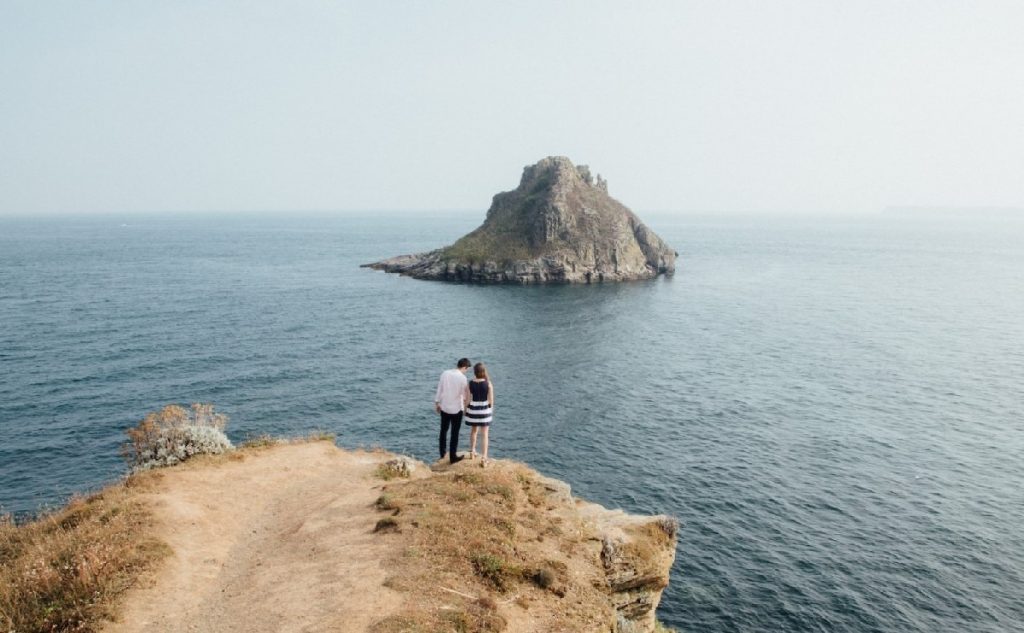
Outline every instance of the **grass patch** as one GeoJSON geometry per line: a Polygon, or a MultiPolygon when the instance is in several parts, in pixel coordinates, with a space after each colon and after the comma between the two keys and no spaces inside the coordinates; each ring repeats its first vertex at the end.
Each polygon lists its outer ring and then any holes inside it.
{"type": "Polygon", "coordinates": [[[456,468],[453,472],[389,484],[377,507],[401,507],[403,544],[386,562],[390,578],[389,587],[408,596],[401,612],[378,623],[372,630],[377,633],[397,631],[502,631],[512,611],[533,606],[535,630],[599,630],[613,619],[612,609],[601,589],[604,575],[596,547],[584,551],[575,542],[586,528],[580,523],[565,524],[567,534],[537,542],[536,535],[557,518],[548,512],[535,510],[524,491],[531,479],[522,466],[499,462],[487,469],[456,468]],[[569,564],[583,556],[590,558],[584,569],[568,574],[569,564]]]}
{"type": "Polygon", "coordinates": [[[387,617],[371,626],[369,633],[499,633],[506,628],[507,623],[494,609],[479,601],[460,608],[449,608],[438,612],[437,618],[430,622],[424,622],[420,619],[407,615],[395,615],[387,617]]]}
{"type": "Polygon", "coordinates": [[[476,574],[490,583],[498,590],[503,592],[510,588],[514,580],[521,576],[520,570],[499,557],[488,553],[481,553],[472,555],[471,561],[476,574]]]}
{"type": "Polygon", "coordinates": [[[453,244],[440,250],[441,261],[471,264],[481,264],[492,261],[500,266],[508,266],[517,261],[531,260],[539,256],[539,251],[531,246],[527,240],[531,229],[520,214],[511,214],[499,213],[496,217],[490,218],[480,227],[459,239],[453,244]]]}
{"type": "Polygon", "coordinates": [[[377,622],[369,628],[369,633],[428,633],[429,630],[413,617],[400,615],[396,615],[387,617],[377,622]]]}
{"type": "Polygon", "coordinates": [[[250,449],[257,450],[269,448],[282,445],[301,444],[315,442],[335,442],[337,438],[336,434],[328,431],[320,430],[313,430],[304,435],[292,437],[276,437],[266,433],[255,435],[250,435],[239,445],[239,449],[250,449]]]}
{"type": "Polygon", "coordinates": [[[337,436],[335,433],[323,430],[313,430],[301,439],[308,442],[317,442],[322,441],[335,442],[337,436]]]}
{"type": "Polygon", "coordinates": [[[504,235],[469,234],[450,246],[442,249],[440,257],[442,261],[470,264],[482,264],[488,262],[493,262],[500,266],[509,266],[518,261],[527,261],[535,258],[537,254],[527,245],[521,242],[520,236],[508,234],[504,235]]]}
{"type": "Polygon", "coordinates": [[[484,482],[484,477],[480,473],[468,472],[463,472],[454,474],[453,478],[456,482],[468,484],[470,486],[476,486],[484,482]]]}
{"type": "MultiPolygon", "coordinates": [[[[115,616],[118,600],[143,572],[170,553],[168,545],[147,536],[152,516],[142,503],[133,499],[128,485],[116,485],[88,497],[74,499],[64,508],[18,526],[8,517],[0,518],[0,629],[22,633],[61,631],[99,631],[106,621],[115,616]]],[[[131,488],[145,487],[145,475],[131,478],[131,488]]]]}
{"type": "Polygon", "coordinates": [[[376,509],[383,511],[389,511],[400,510],[401,508],[395,499],[390,495],[384,493],[378,497],[374,505],[376,509]]]}
{"type": "Polygon", "coordinates": [[[514,493],[512,488],[507,485],[496,483],[492,483],[483,487],[482,490],[485,494],[494,494],[501,498],[507,502],[512,502],[514,499],[514,493]]]}
{"type": "Polygon", "coordinates": [[[516,537],[516,530],[515,523],[509,520],[502,518],[495,518],[493,521],[495,526],[509,537],[516,537]]]}
{"type": "Polygon", "coordinates": [[[261,434],[259,435],[250,437],[241,443],[240,448],[247,449],[263,449],[275,446],[281,443],[282,441],[268,434],[261,434]]]}

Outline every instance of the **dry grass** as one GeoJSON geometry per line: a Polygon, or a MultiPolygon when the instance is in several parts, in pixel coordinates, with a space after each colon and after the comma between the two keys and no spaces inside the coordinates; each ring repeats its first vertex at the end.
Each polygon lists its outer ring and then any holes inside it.
{"type": "Polygon", "coordinates": [[[134,477],[88,497],[72,500],[65,508],[25,524],[15,525],[8,518],[0,520],[0,629],[21,633],[63,631],[97,631],[106,619],[113,617],[119,597],[148,569],[170,552],[166,545],[147,536],[152,518],[143,504],[133,498],[132,488],[145,487],[152,478],[134,477]]]}
{"type": "Polygon", "coordinates": [[[262,434],[254,436],[248,437],[239,445],[239,449],[266,449],[283,443],[283,441],[268,434],[262,434]]]}
{"type": "MultiPolygon", "coordinates": [[[[499,460],[486,470],[467,462],[428,477],[396,480],[386,485],[375,505],[382,513],[376,538],[387,539],[393,554],[386,562],[390,575],[385,585],[404,594],[401,612],[374,624],[373,633],[473,631],[501,632],[512,619],[532,630],[604,630],[613,620],[600,559],[600,546],[571,508],[562,507],[528,468],[499,460]]],[[[153,488],[165,475],[158,470],[133,476],[97,494],[72,501],[66,508],[20,526],[0,518],[0,630],[22,633],[62,631],[97,631],[115,614],[121,595],[170,551],[166,545],[150,537],[152,516],[136,494],[153,488]]],[[[198,468],[251,455],[277,443],[268,438],[226,455],[200,456],[176,468],[198,468]]],[[[642,528],[655,543],[675,534],[656,525],[642,528]]],[[[328,440],[312,436],[299,441],[328,440]]],[[[633,554],[643,557],[642,545],[633,554]]]]}
{"type": "Polygon", "coordinates": [[[508,266],[517,261],[526,261],[534,258],[539,254],[522,242],[522,237],[517,231],[493,232],[474,231],[442,250],[441,258],[445,261],[453,261],[461,263],[480,264],[490,261],[502,266],[508,266]]]}
{"type": "Polygon", "coordinates": [[[328,441],[334,443],[338,436],[332,432],[324,430],[314,430],[309,432],[306,436],[302,437],[301,441],[309,442],[328,441]]]}
{"type": "Polygon", "coordinates": [[[314,430],[303,436],[288,438],[275,437],[265,433],[248,437],[239,445],[239,449],[251,449],[256,450],[265,449],[280,445],[289,444],[298,444],[324,441],[331,442],[335,442],[337,435],[331,432],[320,430],[314,430]]]}
{"type": "Polygon", "coordinates": [[[401,508],[392,496],[388,495],[385,491],[375,502],[375,506],[378,510],[385,511],[394,511],[396,515],[399,513],[401,508]]]}
{"type": "Polygon", "coordinates": [[[387,563],[391,575],[386,585],[406,594],[404,610],[375,624],[373,633],[465,631],[503,631],[509,616],[534,622],[536,630],[597,630],[613,618],[606,596],[597,586],[600,564],[596,548],[588,546],[580,524],[564,525],[560,536],[542,536],[553,519],[548,509],[548,500],[528,469],[508,462],[496,462],[486,471],[469,465],[455,467],[448,473],[389,485],[376,504],[400,530],[394,556],[387,563]],[[541,504],[545,511],[537,512],[536,505],[541,504]],[[577,573],[569,573],[573,564],[577,573]]]}

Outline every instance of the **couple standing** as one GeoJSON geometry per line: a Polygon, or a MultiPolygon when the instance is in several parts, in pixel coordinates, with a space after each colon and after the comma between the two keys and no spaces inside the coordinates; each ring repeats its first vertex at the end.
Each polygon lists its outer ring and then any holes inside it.
{"type": "Polygon", "coordinates": [[[446,453],[446,443],[450,463],[455,464],[465,458],[457,453],[459,434],[464,414],[467,423],[471,428],[470,438],[471,448],[469,455],[470,459],[475,459],[478,431],[482,434],[482,467],[488,463],[488,438],[494,400],[494,390],[486,369],[483,363],[477,363],[473,368],[474,379],[470,380],[466,376],[471,364],[468,358],[462,358],[458,360],[456,368],[444,371],[440,377],[434,401],[435,409],[440,415],[441,423],[439,442],[440,456],[442,460],[446,453]],[[450,442],[445,441],[451,428],[450,442]]]}

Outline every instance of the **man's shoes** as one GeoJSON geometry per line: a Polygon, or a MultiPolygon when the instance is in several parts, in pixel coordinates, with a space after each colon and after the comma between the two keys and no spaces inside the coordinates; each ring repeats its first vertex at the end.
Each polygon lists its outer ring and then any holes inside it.
{"type": "Polygon", "coordinates": [[[454,464],[466,458],[463,456],[455,456],[450,459],[450,464],[454,464]]]}

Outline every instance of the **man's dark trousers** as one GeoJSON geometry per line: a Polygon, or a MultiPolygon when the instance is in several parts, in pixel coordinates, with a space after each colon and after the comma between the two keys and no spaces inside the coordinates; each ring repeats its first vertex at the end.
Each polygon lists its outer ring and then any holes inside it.
{"type": "Polygon", "coordinates": [[[443,457],[445,453],[446,437],[450,426],[451,427],[450,448],[449,458],[452,459],[457,456],[457,449],[460,429],[463,416],[463,411],[453,414],[446,413],[442,410],[440,414],[441,418],[441,425],[439,443],[440,456],[443,457]]]}

